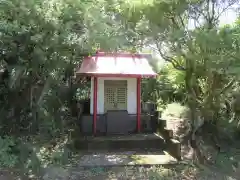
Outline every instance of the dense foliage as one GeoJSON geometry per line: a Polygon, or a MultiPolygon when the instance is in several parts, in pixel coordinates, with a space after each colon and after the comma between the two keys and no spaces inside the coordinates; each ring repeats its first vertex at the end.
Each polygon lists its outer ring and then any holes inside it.
{"type": "Polygon", "coordinates": [[[35,154],[40,152],[41,148],[34,149],[31,145],[25,144],[30,139],[40,134],[41,140],[46,142],[58,138],[65,138],[64,134],[69,134],[72,127],[77,128],[76,114],[77,108],[76,101],[81,99],[87,96],[89,86],[86,86],[85,81],[74,78],[74,69],[80,64],[83,57],[95,52],[99,48],[113,51],[119,48],[120,45],[125,43],[129,35],[121,34],[125,32],[124,26],[112,18],[112,13],[107,13],[105,9],[107,4],[103,1],[78,1],[45,1],[29,0],[23,1],[12,0],[10,1],[1,1],[0,5],[1,11],[0,15],[1,61],[1,77],[0,102],[1,106],[0,113],[1,118],[0,123],[0,133],[2,137],[16,136],[21,138],[11,138],[11,142],[6,138],[0,139],[1,144],[3,144],[0,157],[5,159],[0,159],[1,165],[17,164],[17,161],[25,164],[29,168],[33,166],[29,159],[38,159],[37,157],[27,153],[28,152],[35,154]],[[26,153],[20,158],[10,158],[7,153],[13,154],[12,151],[15,153],[26,153]],[[23,144],[26,146],[17,148],[18,144],[23,144]]]}
{"type": "Polygon", "coordinates": [[[220,132],[219,125],[223,116],[227,122],[230,118],[230,114],[226,114],[221,111],[225,108],[234,113],[234,120],[239,115],[237,95],[231,106],[227,103],[229,96],[235,89],[238,86],[240,61],[239,56],[239,22],[225,27],[219,27],[219,18],[224,11],[235,4],[238,4],[238,1],[213,1],[144,1],[141,5],[132,3],[133,9],[126,10],[131,13],[124,12],[127,16],[130,22],[135,22],[134,30],[138,35],[143,37],[146,44],[154,44],[159,53],[165,61],[169,62],[177,70],[184,73],[184,81],[182,78],[182,86],[186,93],[186,103],[190,109],[191,131],[189,134],[190,143],[196,154],[202,163],[206,160],[201,154],[199,142],[201,142],[197,140],[199,132],[204,130],[206,126],[210,125],[212,133],[214,143],[219,144],[216,140],[219,136],[220,132]],[[193,27],[189,26],[192,20],[197,24],[193,27]]]}

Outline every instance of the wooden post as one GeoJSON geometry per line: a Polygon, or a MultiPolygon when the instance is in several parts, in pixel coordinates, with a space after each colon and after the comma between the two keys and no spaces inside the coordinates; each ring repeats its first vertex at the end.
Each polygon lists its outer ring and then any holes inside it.
{"type": "Polygon", "coordinates": [[[97,99],[98,83],[98,78],[96,77],[94,77],[94,90],[93,109],[94,113],[93,111],[93,134],[96,135],[97,129],[97,99]]]}
{"type": "Polygon", "coordinates": [[[141,78],[139,78],[141,77],[137,78],[137,98],[136,96],[137,100],[137,130],[139,134],[141,131],[141,118],[140,120],[141,116],[140,118],[141,114],[141,78]]]}

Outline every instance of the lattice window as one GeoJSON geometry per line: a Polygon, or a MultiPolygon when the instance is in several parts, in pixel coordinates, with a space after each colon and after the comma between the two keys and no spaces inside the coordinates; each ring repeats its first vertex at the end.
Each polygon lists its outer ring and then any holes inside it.
{"type": "Polygon", "coordinates": [[[127,88],[125,87],[120,87],[122,88],[117,88],[117,97],[116,100],[117,98],[117,103],[126,103],[127,101],[127,88]]]}
{"type": "Polygon", "coordinates": [[[105,99],[107,103],[115,103],[115,89],[111,87],[106,87],[105,90],[105,99]]]}
{"type": "Polygon", "coordinates": [[[123,110],[127,109],[127,80],[105,80],[104,83],[104,105],[105,111],[115,109],[119,109],[123,110]]]}

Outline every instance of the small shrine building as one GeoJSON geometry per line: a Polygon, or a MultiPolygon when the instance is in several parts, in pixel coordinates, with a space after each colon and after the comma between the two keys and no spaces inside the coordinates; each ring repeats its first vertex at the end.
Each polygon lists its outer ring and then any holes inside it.
{"type": "Polygon", "coordinates": [[[81,119],[81,127],[83,132],[85,133],[97,135],[98,134],[123,134],[138,133],[142,131],[142,121],[145,116],[141,112],[141,82],[142,78],[154,78],[157,74],[153,69],[149,62],[149,60],[147,56],[143,54],[119,53],[115,53],[97,52],[94,56],[85,57],[80,67],[76,72],[77,76],[91,77],[90,106],[90,115],[84,115],[81,119]]]}

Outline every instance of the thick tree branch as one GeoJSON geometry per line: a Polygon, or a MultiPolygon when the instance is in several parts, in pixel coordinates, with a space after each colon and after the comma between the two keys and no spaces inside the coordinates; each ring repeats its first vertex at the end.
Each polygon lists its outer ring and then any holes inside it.
{"type": "Polygon", "coordinates": [[[206,12],[201,9],[203,8],[199,9],[199,7],[196,7],[192,9],[194,14],[197,18],[193,18],[196,20],[198,20],[201,16],[205,19],[208,19],[208,16],[205,14],[203,13],[206,12]]]}
{"type": "Polygon", "coordinates": [[[184,22],[184,18],[180,15],[178,16],[182,27],[183,28],[185,29],[186,24],[184,22]]]}
{"type": "Polygon", "coordinates": [[[222,14],[226,12],[229,8],[238,2],[238,0],[234,1],[233,1],[228,4],[225,8],[223,8],[221,12],[219,12],[216,18],[217,19],[219,19],[222,14]]]}
{"type": "Polygon", "coordinates": [[[219,95],[222,94],[230,88],[231,88],[236,81],[236,78],[233,79],[220,91],[219,95]]]}
{"type": "Polygon", "coordinates": [[[157,41],[157,39],[155,39],[155,43],[158,51],[162,58],[166,61],[171,63],[175,69],[182,71],[183,71],[186,69],[182,66],[175,60],[171,57],[167,56],[162,52],[161,47],[157,41]]]}

